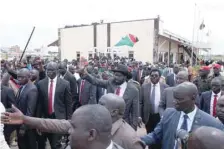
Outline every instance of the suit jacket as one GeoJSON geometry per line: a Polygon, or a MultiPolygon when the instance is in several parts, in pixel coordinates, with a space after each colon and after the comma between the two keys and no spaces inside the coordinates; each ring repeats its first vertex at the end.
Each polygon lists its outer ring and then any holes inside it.
{"type": "Polygon", "coordinates": [[[77,87],[77,83],[75,77],[68,71],[67,71],[64,77],[64,79],[68,81],[70,85],[71,94],[73,102],[77,101],[78,99],[77,87]]]}
{"type": "Polygon", "coordinates": [[[125,149],[144,149],[144,144],[137,135],[136,131],[125,121],[122,119],[120,119],[113,123],[112,131],[111,132],[112,136],[112,140],[125,149]]]}
{"type": "MultiPolygon", "coordinates": [[[[179,122],[179,117],[180,119],[181,112],[176,110],[173,108],[168,108],[164,113],[162,118],[152,133],[150,133],[145,136],[141,138],[147,145],[151,145],[156,143],[160,141],[162,141],[162,149],[173,149],[175,144],[175,139],[177,127],[179,122]]],[[[199,109],[197,109],[196,115],[195,115],[191,130],[192,131],[193,131],[197,128],[203,126],[207,126],[216,128],[222,130],[224,130],[224,125],[219,121],[210,115],[204,112],[199,109]]]]}
{"type": "MultiPolygon", "coordinates": [[[[126,104],[126,107],[123,119],[130,124],[136,131],[137,129],[138,119],[139,111],[138,113],[139,107],[139,92],[137,88],[132,84],[134,83],[128,82],[127,85],[127,87],[124,93],[123,98],[126,104]]],[[[84,77],[87,81],[88,80],[91,84],[99,86],[103,88],[107,89],[107,93],[114,93],[116,88],[116,86],[114,83],[114,79],[112,78],[108,79],[110,80],[106,80],[98,79],[96,78],[91,75],[88,74],[88,75],[84,77]]]]}
{"type": "MultiPolygon", "coordinates": [[[[147,83],[149,84],[144,84],[141,89],[141,96],[139,104],[140,104],[140,116],[141,116],[144,123],[146,124],[148,121],[150,114],[152,114],[152,111],[151,110],[153,105],[152,104],[150,101],[151,87],[151,83],[147,83]]],[[[168,87],[169,86],[163,83],[160,83],[160,97],[162,97],[162,92],[163,94],[164,89],[168,87]]]]}
{"type": "Polygon", "coordinates": [[[81,85],[81,81],[82,81],[80,78],[78,82],[79,86],[79,95],[81,98],[81,103],[79,103],[79,106],[89,104],[97,104],[96,95],[97,91],[97,87],[86,80],[85,81],[84,86],[82,92],[80,92],[81,85]]]}
{"type": "Polygon", "coordinates": [[[23,88],[20,93],[18,92],[16,96],[16,104],[18,108],[19,109],[20,109],[23,114],[29,116],[33,116],[35,115],[36,105],[38,97],[38,91],[36,87],[32,82],[28,82],[23,88]]]}
{"type": "MultiPolygon", "coordinates": [[[[59,119],[68,119],[71,117],[72,113],[72,99],[70,91],[70,87],[69,82],[58,77],[57,76],[57,81],[54,98],[54,113],[56,118],[59,119]]],[[[38,102],[38,112],[37,110],[38,117],[42,117],[43,116],[47,118],[51,115],[48,114],[48,88],[49,80],[47,77],[44,79],[39,81],[37,85],[39,93],[38,102]]]]}
{"type": "MultiPolygon", "coordinates": [[[[205,112],[209,114],[210,114],[210,105],[211,101],[212,91],[205,91],[207,92],[203,92],[200,97],[200,109],[205,112]]],[[[224,92],[221,92],[221,96],[224,95],[224,92]]]]}
{"type": "Polygon", "coordinates": [[[1,101],[5,108],[6,109],[11,108],[12,103],[13,104],[15,105],[15,97],[14,93],[12,89],[3,85],[1,85],[1,101]]]}
{"type": "Polygon", "coordinates": [[[176,84],[176,80],[175,82],[174,75],[176,74],[173,73],[169,75],[168,75],[166,79],[166,84],[170,86],[171,87],[175,86],[176,84]]]}

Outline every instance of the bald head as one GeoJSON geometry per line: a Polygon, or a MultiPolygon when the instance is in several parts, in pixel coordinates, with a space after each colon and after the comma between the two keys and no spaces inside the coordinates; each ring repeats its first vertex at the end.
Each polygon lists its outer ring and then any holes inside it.
{"type": "Polygon", "coordinates": [[[186,71],[179,71],[176,77],[177,84],[180,84],[184,82],[188,81],[188,72],[186,71]]]}
{"type": "Polygon", "coordinates": [[[58,69],[58,64],[55,62],[49,62],[47,65],[46,71],[47,69],[47,75],[50,79],[54,79],[57,75],[58,69]]]}
{"type": "Polygon", "coordinates": [[[111,115],[113,121],[115,121],[122,117],[123,117],[125,109],[125,102],[123,98],[119,96],[118,96],[115,94],[109,93],[104,95],[100,98],[99,103],[100,104],[104,106],[110,111],[111,115]]]}
{"type": "Polygon", "coordinates": [[[77,122],[82,124],[82,128],[83,127],[86,129],[95,129],[99,132],[106,132],[110,133],[112,126],[112,122],[109,111],[103,106],[102,105],[94,104],[92,105],[86,105],[79,108],[74,112],[71,119],[71,123],[75,123],[77,122]]]}
{"type": "Polygon", "coordinates": [[[191,149],[224,149],[223,143],[224,137],[224,132],[215,128],[203,126],[197,129],[193,132],[192,133],[189,138],[188,144],[188,148],[191,149]]]}
{"type": "Polygon", "coordinates": [[[58,68],[58,64],[55,62],[52,61],[48,63],[47,66],[47,70],[49,68],[53,68],[57,70],[58,68]]]}
{"type": "Polygon", "coordinates": [[[187,96],[185,95],[190,96],[196,95],[198,94],[198,90],[195,84],[194,84],[190,82],[184,82],[178,85],[174,88],[174,92],[181,94],[183,95],[181,96],[187,96]]]}

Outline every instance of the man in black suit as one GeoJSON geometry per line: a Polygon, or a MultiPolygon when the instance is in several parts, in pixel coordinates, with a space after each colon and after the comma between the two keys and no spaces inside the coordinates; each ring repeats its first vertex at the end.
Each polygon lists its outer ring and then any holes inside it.
{"type": "MultiPolygon", "coordinates": [[[[77,83],[75,77],[68,71],[67,70],[67,66],[65,62],[63,62],[59,64],[59,68],[60,78],[63,79],[67,80],[69,82],[70,86],[70,90],[72,97],[73,104],[75,104],[76,105],[78,101],[77,85],[77,83]]],[[[74,108],[73,110],[75,110],[74,108]]]]}
{"type": "MultiPolygon", "coordinates": [[[[58,67],[57,63],[53,62],[49,62],[46,68],[47,73],[47,77],[44,79],[38,82],[38,89],[39,93],[38,104],[38,116],[41,117],[55,119],[70,119],[70,118],[72,114],[72,99],[70,91],[70,87],[69,82],[65,80],[58,77],[57,78],[58,67]]],[[[49,141],[52,149],[57,149],[61,147],[61,145],[59,142],[61,135],[57,134],[48,133],[44,135],[49,141]]]]}
{"type": "Polygon", "coordinates": [[[174,73],[169,74],[166,78],[166,84],[170,86],[171,87],[175,86],[176,84],[176,77],[179,71],[179,66],[178,65],[174,65],[173,72],[174,73]]]}
{"type": "MultiPolygon", "coordinates": [[[[19,110],[20,109],[24,115],[29,116],[35,116],[36,106],[37,101],[38,97],[38,91],[36,87],[30,80],[30,73],[28,69],[24,68],[23,67],[17,74],[17,78],[20,85],[21,85],[19,90],[16,96],[16,104],[19,110]]],[[[18,144],[19,149],[35,149],[37,148],[36,143],[36,134],[35,130],[31,129],[24,125],[22,125],[17,128],[17,132],[18,144]]]]}
{"type": "MultiPolygon", "coordinates": [[[[6,109],[10,109],[12,104],[16,105],[15,104],[15,97],[14,93],[12,89],[1,84],[1,101],[5,108],[6,109]]],[[[10,137],[11,133],[15,130],[13,126],[7,125],[5,125],[4,128],[4,135],[6,140],[9,145],[10,143],[10,137]]]]}
{"type": "MultiPolygon", "coordinates": [[[[80,77],[79,84],[79,100],[80,106],[88,104],[96,104],[97,102],[96,96],[97,90],[97,86],[92,84],[87,80],[81,79],[80,77]]],[[[93,68],[92,66],[88,66],[87,69],[88,73],[92,74],[93,72],[93,68]]]]}
{"type": "Polygon", "coordinates": [[[138,121],[139,99],[139,93],[138,89],[134,86],[132,82],[127,82],[128,70],[127,66],[126,66],[122,64],[118,64],[118,66],[113,70],[112,70],[114,73],[114,77],[110,78],[109,80],[105,80],[99,79],[93,76],[89,73],[88,74],[87,69],[84,69],[84,74],[83,78],[86,80],[88,80],[91,84],[96,85],[100,87],[105,88],[107,91],[107,93],[114,93],[121,97],[123,97],[125,101],[126,105],[125,113],[124,114],[124,120],[128,123],[136,130],[137,130],[138,121]]]}
{"type": "MultiPolygon", "coordinates": [[[[168,85],[163,83],[159,82],[161,75],[161,71],[160,73],[159,69],[153,68],[150,73],[150,78],[151,82],[143,85],[141,89],[141,93],[140,104],[140,115],[146,127],[147,133],[148,133],[152,132],[160,120],[159,107],[159,103],[161,99],[164,89],[168,87],[168,85]]],[[[160,144],[158,145],[152,146],[153,149],[157,149],[162,147],[161,146],[160,144]]]]}
{"type": "Polygon", "coordinates": [[[221,91],[221,82],[220,78],[217,77],[215,78],[211,81],[211,84],[212,90],[208,91],[202,93],[200,99],[200,109],[209,114],[214,116],[214,117],[218,116],[216,114],[216,105],[219,98],[223,95],[224,95],[224,92],[221,91]]]}

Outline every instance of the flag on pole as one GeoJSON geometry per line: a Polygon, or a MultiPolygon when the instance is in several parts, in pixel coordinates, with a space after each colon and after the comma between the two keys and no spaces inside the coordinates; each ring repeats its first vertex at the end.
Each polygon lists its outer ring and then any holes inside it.
{"type": "Polygon", "coordinates": [[[127,35],[120,40],[116,45],[115,43],[115,47],[124,46],[126,46],[133,47],[135,43],[137,43],[139,40],[135,35],[129,34],[127,35]]]}
{"type": "Polygon", "coordinates": [[[204,20],[203,20],[199,27],[200,30],[203,30],[205,27],[204,20]]]}

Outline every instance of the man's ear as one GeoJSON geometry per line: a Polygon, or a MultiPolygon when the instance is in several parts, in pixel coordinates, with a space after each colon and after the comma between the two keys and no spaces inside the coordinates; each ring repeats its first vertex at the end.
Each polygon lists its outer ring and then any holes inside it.
{"type": "Polygon", "coordinates": [[[111,111],[111,117],[113,117],[117,116],[119,112],[118,109],[115,109],[111,111]]]}
{"type": "Polygon", "coordinates": [[[90,131],[89,129],[88,141],[92,141],[96,139],[97,135],[97,131],[95,129],[91,129],[90,131]]]}

